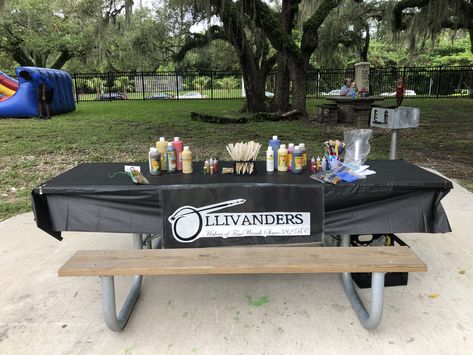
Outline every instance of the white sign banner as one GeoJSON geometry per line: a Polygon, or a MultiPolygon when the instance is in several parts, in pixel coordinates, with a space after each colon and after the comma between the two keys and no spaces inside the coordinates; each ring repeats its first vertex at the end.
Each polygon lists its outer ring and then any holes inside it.
{"type": "Polygon", "coordinates": [[[311,216],[310,212],[286,212],[282,211],[278,212],[232,213],[211,213],[215,211],[246,203],[245,199],[234,199],[215,204],[200,207],[186,206],[177,209],[168,219],[172,226],[173,237],[178,241],[184,243],[190,243],[200,238],[235,238],[253,236],[269,237],[274,236],[309,236],[311,233],[311,216]]]}

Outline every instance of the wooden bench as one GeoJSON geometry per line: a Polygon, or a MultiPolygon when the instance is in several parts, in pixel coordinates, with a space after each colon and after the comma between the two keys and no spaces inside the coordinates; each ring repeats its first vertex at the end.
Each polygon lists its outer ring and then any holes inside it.
{"type": "MultiPolygon", "coordinates": [[[[384,276],[386,272],[426,272],[428,267],[407,247],[372,247],[360,248],[322,247],[304,246],[300,247],[282,246],[250,246],[242,247],[131,250],[78,251],[59,269],[58,276],[100,276],[102,280],[103,303],[105,320],[111,330],[121,330],[125,325],[138,298],[142,275],[194,275],[239,274],[304,273],[341,273],[345,290],[362,324],[368,329],[373,329],[380,323],[383,309],[384,276]],[[350,272],[372,272],[372,294],[371,311],[367,312],[355,289],[350,272]],[[136,275],[130,291],[118,316],[116,316],[114,277],[118,275],[136,275]]],[[[342,245],[347,246],[347,239],[343,238],[342,245]]]]}
{"type": "Polygon", "coordinates": [[[316,105],[317,108],[317,112],[316,119],[319,123],[323,123],[336,124],[339,120],[339,107],[335,104],[322,104],[320,105],[316,105]]]}

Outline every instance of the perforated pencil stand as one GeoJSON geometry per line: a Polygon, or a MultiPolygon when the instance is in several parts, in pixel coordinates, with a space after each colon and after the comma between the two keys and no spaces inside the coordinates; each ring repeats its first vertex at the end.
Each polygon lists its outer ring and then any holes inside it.
{"type": "Polygon", "coordinates": [[[380,128],[391,129],[390,159],[396,159],[397,153],[397,142],[399,129],[411,128],[415,128],[419,126],[420,112],[420,108],[412,107],[402,107],[394,108],[373,107],[371,111],[370,122],[370,126],[380,128]]]}

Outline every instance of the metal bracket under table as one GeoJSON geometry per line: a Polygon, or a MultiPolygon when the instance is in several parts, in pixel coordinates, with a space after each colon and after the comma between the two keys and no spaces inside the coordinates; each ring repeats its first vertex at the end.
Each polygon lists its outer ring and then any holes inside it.
{"type": "MultiPolygon", "coordinates": [[[[114,276],[100,276],[102,284],[102,299],[105,323],[107,324],[108,328],[114,331],[119,331],[125,326],[129,318],[139,296],[143,275],[133,275],[132,285],[118,315],[116,311],[116,300],[115,293],[114,276]]],[[[133,234],[133,243],[134,249],[143,249],[143,245],[144,243],[142,234],[133,234]]]]}
{"type": "MultiPolygon", "coordinates": [[[[371,330],[377,327],[380,323],[383,315],[384,297],[384,292],[385,272],[372,272],[371,301],[371,308],[369,314],[366,309],[355,288],[350,272],[346,272],[342,274],[342,280],[345,292],[360,322],[366,329],[371,330]]],[[[350,235],[341,235],[341,247],[350,247],[350,235]]]]}

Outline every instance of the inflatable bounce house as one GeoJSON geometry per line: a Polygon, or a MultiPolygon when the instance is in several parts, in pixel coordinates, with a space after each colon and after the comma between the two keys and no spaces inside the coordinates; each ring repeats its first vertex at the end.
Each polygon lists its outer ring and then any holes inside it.
{"type": "Polygon", "coordinates": [[[70,112],[75,110],[75,104],[73,92],[72,80],[70,76],[67,72],[61,70],[31,67],[17,67],[16,74],[20,81],[18,81],[0,71],[0,117],[15,117],[22,118],[39,116],[37,90],[33,83],[22,78],[18,75],[22,71],[28,71],[30,74],[35,72],[49,79],[54,85],[54,95],[51,107],[52,115],[70,112]]]}

